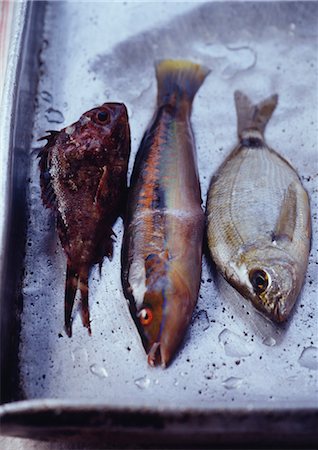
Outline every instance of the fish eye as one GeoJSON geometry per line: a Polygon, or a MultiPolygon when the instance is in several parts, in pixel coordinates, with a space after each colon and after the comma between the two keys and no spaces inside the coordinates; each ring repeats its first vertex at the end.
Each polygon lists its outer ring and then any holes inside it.
{"type": "Polygon", "coordinates": [[[104,124],[109,121],[110,116],[108,112],[105,110],[101,110],[103,111],[99,111],[96,115],[97,121],[103,124],[104,124]]]}
{"type": "Polygon", "coordinates": [[[269,277],[267,273],[264,270],[260,269],[255,269],[250,271],[249,276],[250,281],[256,293],[259,294],[263,293],[267,288],[269,283],[269,277]]]}
{"type": "Polygon", "coordinates": [[[152,310],[148,307],[144,307],[138,314],[138,315],[141,325],[145,326],[151,324],[151,323],[153,319],[153,315],[152,310]]]}

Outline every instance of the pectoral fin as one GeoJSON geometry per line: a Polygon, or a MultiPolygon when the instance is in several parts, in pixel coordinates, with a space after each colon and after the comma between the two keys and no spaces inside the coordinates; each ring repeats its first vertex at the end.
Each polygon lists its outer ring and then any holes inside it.
{"type": "Polygon", "coordinates": [[[297,192],[296,188],[295,183],[291,183],[288,188],[286,192],[282,203],[280,212],[274,233],[273,240],[283,240],[281,239],[292,241],[296,225],[297,215],[297,192]]]}
{"type": "Polygon", "coordinates": [[[109,173],[106,166],[104,166],[102,175],[98,185],[95,197],[95,202],[96,204],[101,202],[103,198],[104,198],[107,196],[108,188],[108,183],[109,173]]]}

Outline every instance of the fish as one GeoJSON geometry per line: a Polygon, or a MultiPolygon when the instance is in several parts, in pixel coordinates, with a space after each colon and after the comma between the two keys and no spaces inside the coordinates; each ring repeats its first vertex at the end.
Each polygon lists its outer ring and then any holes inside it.
{"type": "Polygon", "coordinates": [[[52,131],[42,138],[48,141],[39,154],[41,196],[44,205],[53,210],[56,216],[56,225],[59,238],[67,259],[64,314],[65,330],[68,336],[72,337],[72,311],[77,290],[80,290],[82,323],[91,335],[91,329],[88,302],[88,281],[90,268],[97,263],[101,266],[104,256],[112,258],[114,234],[112,225],[120,214],[127,194],[127,171],[130,152],[130,131],[126,106],[121,103],[106,103],[102,105],[85,112],[78,121],[60,131],[52,131]]]}
{"type": "Polygon", "coordinates": [[[168,365],[176,352],[188,327],[197,299],[200,283],[204,220],[194,138],[190,122],[191,107],[195,95],[210,71],[206,67],[184,60],[161,60],[156,65],[156,74],[158,89],[156,111],[143,137],[135,159],[129,190],[122,250],[122,280],[123,290],[146,352],[148,362],[151,366],[160,365],[164,368],[168,365]]]}
{"type": "Polygon", "coordinates": [[[309,257],[311,237],[311,218],[309,197],[296,171],[288,161],[267,145],[264,136],[265,128],[278,103],[278,94],[274,95],[255,105],[244,93],[236,90],[235,95],[239,143],[212,177],[208,192],[206,209],[207,221],[207,239],[212,259],[220,274],[265,316],[274,322],[281,323],[289,317],[303,285],[309,257]]]}

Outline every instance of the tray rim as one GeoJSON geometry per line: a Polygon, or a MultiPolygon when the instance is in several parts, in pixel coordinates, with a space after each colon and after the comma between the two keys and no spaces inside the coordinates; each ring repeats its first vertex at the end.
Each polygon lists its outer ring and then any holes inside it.
{"type": "Polygon", "coordinates": [[[105,404],[97,404],[93,402],[73,401],[63,401],[56,399],[42,399],[38,400],[27,400],[3,404],[0,408],[0,434],[11,436],[32,437],[35,430],[53,435],[57,432],[63,434],[78,428],[79,423],[84,424],[84,431],[89,432],[96,431],[110,432],[117,431],[126,432],[147,430],[151,432],[164,429],[168,436],[180,431],[184,435],[199,433],[204,433],[211,438],[215,435],[223,435],[222,441],[226,443],[229,434],[238,433],[246,436],[251,432],[256,435],[268,434],[269,440],[280,435],[284,442],[292,442],[295,434],[301,436],[303,443],[315,443],[318,438],[318,430],[316,425],[318,420],[318,408],[293,405],[287,405],[278,409],[259,407],[250,405],[233,408],[233,405],[204,409],[194,408],[177,410],[173,408],[153,407],[135,407],[109,406],[105,404]]]}

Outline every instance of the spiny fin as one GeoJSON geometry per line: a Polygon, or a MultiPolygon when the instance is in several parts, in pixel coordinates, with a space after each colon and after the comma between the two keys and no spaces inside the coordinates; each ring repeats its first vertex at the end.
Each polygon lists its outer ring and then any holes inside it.
{"type": "Polygon", "coordinates": [[[53,141],[54,143],[57,136],[60,132],[61,131],[51,130],[46,130],[46,133],[51,133],[48,135],[46,135],[42,137],[37,139],[37,141],[47,140],[48,141],[46,145],[47,146],[48,146],[52,145],[53,141]]]}
{"type": "Polygon", "coordinates": [[[186,100],[191,105],[194,97],[206,77],[211,71],[206,67],[189,61],[181,60],[172,60],[171,59],[159,61],[156,65],[156,74],[158,85],[158,96],[157,98],[158,106],[166,105],[177,106],[182,100],[186,100]]]}
{"type": "Polygon", "coordinates": [[[274,233],[273,240],[277,241],[280,240],[286,240],[293,241],[294,231],[296,226],[297,214],[297,192],[294,183],[291,183],[288,188],[285,194],[282,204],[280,212],[274,233]]]}
{"type": "Polygon", "coordinates": [[[105,256],[111,261],[112,261],[113,255],[113,244],[116,240],[117,236],[111,227],[106,225],[105,228],[105,234],[99,246],[99,250],[96,261],[99,265],[99,274],[101,278],[101,271],[103,263],[103,260],[105,256]]]}
{"type": "Polygon", "coordinates": [[[88,329],[89,334],[91,334],[90,321],[89,315],[88,300],[88,269],[85,265],[79,270],[75,269],[70,261],[68,261],[67,266],[66,278],[65,287],[65,331],[70,338],[72,335],[72,312],[76,295],[77,289],[79,288],[81,295],[81,312],[83,325],[88,329]]]}
{"type": "Polygon", "coordinates": [[[73,267],[69,261],[67,264],[65,287],[64,314],[65,318],[65,331],[70,338],[72,335],[72,330],[71,326],[72,322],[72,312],[75,298],[78,286],[79,279],[79,275],[77,271],[73,267]]]}
{"type": "Polygon", "coordinates": [[[237,120],[238,134],[240,138],[243,131],[253,129],[259,131],[263,136],[265,128],[277,105],[278,101],[278,96],[279,95],[275,94],[261,102],[255,105],[254,105],[246,95],[240,91],[236,91],[234,95],[235,99],[235,103],[237,112],[237,120]]]}
{"type": "Polygon", "coordinates": [[[50,154],[49,156],[50,149],[55,143],[56,138],[59,133],[58,131],[47,131],[51,134],[37,140],[42,140],[46,139],[48,141],[46,145],[41,149],[38,155],[40,159],[39,164],[40,172],[40,176],[41,194],[44,205],[49,208],[56,208],[56,198],[54,190],[52,186],[51,180],[50,167],[50,154]]]}
{"type": "Polygon", "coordinates": [[[80,271],[79,276],[79,287],[81,294],[81,313],[83,326],[87,328],[88,332],[91,336],[90,317],[89,313],[88,296],[88,291],[89,293],[88,284],[88,269],[87,267],[83,267],[80,271]]]}
{"type": "Polygon", "coordinates": [[[107,183],[109,178],[109,172],[106,166],[103,167],[103,172],[98,185],[94,200],[95,204],[99,203],[104,199],[102,198],[107,198],[107,195],[109,192],[107,183]]]}

